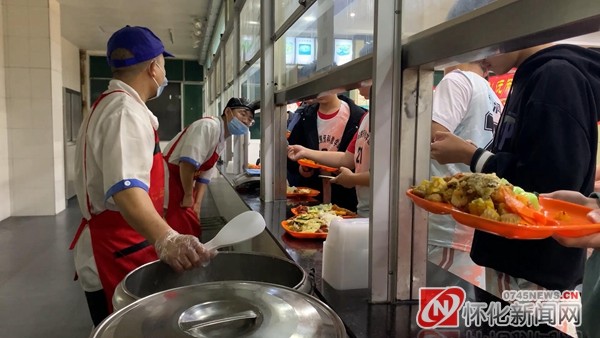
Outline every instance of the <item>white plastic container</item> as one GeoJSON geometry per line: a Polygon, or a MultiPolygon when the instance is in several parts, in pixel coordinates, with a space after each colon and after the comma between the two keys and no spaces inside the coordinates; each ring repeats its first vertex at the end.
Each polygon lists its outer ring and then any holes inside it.
{"type": "Polygon", "coordinates": [[[328,235],[323,247],[322,278],[335,289],[342,290],[368,288],[368,266],[369,244],[369,218],[355,218],[351,219],[333,220],[330,225],[328,235]]]}

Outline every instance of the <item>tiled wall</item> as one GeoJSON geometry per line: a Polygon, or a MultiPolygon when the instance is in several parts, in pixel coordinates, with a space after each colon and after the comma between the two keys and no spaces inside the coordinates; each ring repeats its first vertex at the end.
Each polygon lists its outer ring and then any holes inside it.
{"type": "Polygon", "coordinates": [[[6,107],[8,136],[11,212],[11,216],[38,215],[53,215],[65,208],[62,94],[60,14],[60,7],[57,0],[4,0],[4,51],[6,78],[6,107]]]}
{"type": "MultiPolygon", "coordinates": [[[[80,57],[78,48],[66,39],[62,38],[62,44],[61,48],[62,54],[62,65],[63,87],[71,89],[81,93],[80,57]]],[[[65,194],[66,198],[72,198],[75,194],[74,190],[75,168],[75,151],[76,147],[75,143],[71,142],[65,145],[65,177],[67,181],[65,194]]]]}
{"type": "MultiPolygon", "coordinates": [[[[10,196],[9,169],[8,140],[6,103],[5,82],[4,53],[0,53],[0,202],[0,220],[4,219],[10,216],[10,207],[11,209],[10,196]]],[[[4,24],[3,15],[5,9],[0,0],[0,46],[4,46],[4,33],[3,28],[4,24]]]]}

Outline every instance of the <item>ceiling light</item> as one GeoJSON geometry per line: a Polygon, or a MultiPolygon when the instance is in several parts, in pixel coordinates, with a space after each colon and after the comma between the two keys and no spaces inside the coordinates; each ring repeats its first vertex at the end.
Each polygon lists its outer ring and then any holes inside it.
{"type": "Polygon", "coordinates": [[[261,23],[257,21],[248,21],[248,24],[254,25],[258,25],[261,23]]]}
{"type": "Polygon", "coordinates": [[[350,15],[350,17],[355,17],[356,15],[356,13],[355,12],[351,12],[350,15]]]}
{"type": "Polygon", "coordinates": [[[303,18],[305,19],[303,20],[311,22],[316,21],[316,18],[313,16],[308,16],[303,18]]]}

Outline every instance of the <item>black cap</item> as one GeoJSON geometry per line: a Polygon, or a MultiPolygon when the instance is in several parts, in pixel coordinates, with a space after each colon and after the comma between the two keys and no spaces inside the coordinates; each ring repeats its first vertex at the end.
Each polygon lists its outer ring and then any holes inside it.
{"type": "Polygon", "coordinates": [[[244,98],[239,98],[233,97],[231,98],[230,98],[225,107],[226,108],[243,108],[248,110],[254,115],[255,110],[259,107],[259,103],[257,104],[258,101],[252,102],[244,98]]]}

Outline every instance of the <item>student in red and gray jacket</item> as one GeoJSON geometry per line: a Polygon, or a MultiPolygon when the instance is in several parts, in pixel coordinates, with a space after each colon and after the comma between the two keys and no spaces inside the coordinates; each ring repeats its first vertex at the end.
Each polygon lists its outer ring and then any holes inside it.
{"type": "MultiPolygon", "coordinates": [[[[366,111],[357,105],[350,99],[341,95],[330,94],[321,96],[315,99],[316,103],[312,104],[302,111],[299,119],[288,139],[289,145],[300,145],[310,149],[325,151],[336,151],[345,152],[358,129],[362,117],[366,111]]],[[[322,191],[323,187],[322,179],[318,177],[321,171],[301,166],[297,162],[288,159],[287,170],[288,183],[293,186],[307,187],[322,191]]],[[[355,212],[357,205],[356,192],[354,188],[345,188],[339,185],[332,185],[331,202],[355,212]]],[[[316,199],[322,199],[320,194],[316,199]]]]}

